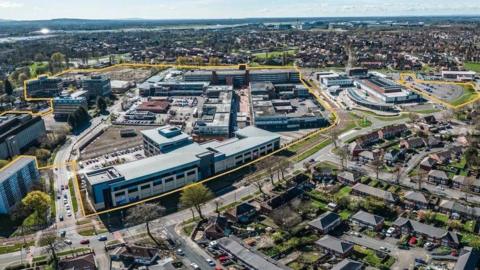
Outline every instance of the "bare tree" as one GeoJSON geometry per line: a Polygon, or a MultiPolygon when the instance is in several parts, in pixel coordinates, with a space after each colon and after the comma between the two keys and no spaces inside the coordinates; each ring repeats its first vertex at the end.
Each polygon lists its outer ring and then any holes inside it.
{"type": "Polygon", "coordinates": [[[281,157],[278,162],[278,166],[277,166],[280,171],[282,179],[282,181],[285,181],[285,175],[288,171],[289,170],[293,167],[293,163],[289,158],[285,157],[281,157]]]}
{"type": "Polygon", "coordinates": [[[346,167],[348,167],[348,161],[349,155],[348,146],[346,145],[343,147],[338,148],[338,152],[337,152],[341,162],[342,170],[345,170],[346,167]]]}
{"type": "Polygon", "coordinates": [[[339,147],[338,146],[339,133],[337,129],[336,128],[332,128],[331,130],[330,128],[330,132],[329,134],[330,138],[334,144],[335,148],[339,147]]]}
{"type": "Polygon", "coordinates": [[[475,178],[471,177],[465,177],[461,190],[464,192],[465,196],[465,201],[468,202],[469,195],[472,187],[475,182],[475,178]]]}
{"type": "Polygon", "coordinates": [[[49,231],[44,233],[41,238],[41,241],[46,247],[47,252],[51,255],[53,262],[53,267],[54,269],[58,269],[59,257],[58,259],[57,251],[59,250],[60,246],[60,242],[58,237],[56,233],[56,231],[49,231]]]}
{"type": "Polygon", "coordinates": [[[383,155],[380,155],[372,161],[372,165],[376,174],[376,179],[379,180],[379,174],[384,164],[383,159],[383,155]]]}
{"type": "Polygon", "coordinates": [[[400,183],[400,179],[402,174],[402,166],[401,164],[397,164],[395,167],[395,178],[396,176],[395,180],[396,184],[399,184],[400,183]]]}
{"type": "Polygon", "coordinates": [[[130,226],[145,223],[147,234],[154,243],[158,246],[162,246],[161,242],[152,234],[150,226],[152,221],[159,218],[165,214],[165,208],[158,204],[148,203],[140,204],[128,209],[126,217],[126,224],[130,226]]]}

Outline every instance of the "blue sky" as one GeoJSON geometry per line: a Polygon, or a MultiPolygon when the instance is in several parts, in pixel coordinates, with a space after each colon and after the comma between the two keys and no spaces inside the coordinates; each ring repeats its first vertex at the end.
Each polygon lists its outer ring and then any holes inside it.
{"type": "Polygon", "coordinates": [[[480,15],[480,0],[0,0],[0,19],[18,19],[84,18],[95,19],[135,18],[158,19],[201,18],[234,18],[257,17],[305,17],[378,16],[429,15],[480,15]]]}

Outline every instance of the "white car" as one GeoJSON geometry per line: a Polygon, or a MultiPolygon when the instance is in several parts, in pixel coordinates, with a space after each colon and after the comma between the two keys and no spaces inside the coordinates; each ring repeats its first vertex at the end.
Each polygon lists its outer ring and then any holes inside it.
{"type": "Polygon", "coordinates": [[[395,232],[395,228],[393,227],[391,227],[387,230],[386,235],[387,237],[391,237],[394,232],[395,232]]]}
{"type": "Polygon", "coordinates": [[[201,268],[195,263],[191,263],[190,265],[193,269],[197,270],[201,268]]]}
{"type": "Polygon", "coordinates": [[[217,265],[216,264],[212,259],[208,258],[207,257],[206,261],[209,265],[213,267],[217,265]]]}
{"type": "Polygon", "coordinates": [[[67,210],[67,216],[70,217],[72,216],[72,214],[70,210],[67,210]]]}

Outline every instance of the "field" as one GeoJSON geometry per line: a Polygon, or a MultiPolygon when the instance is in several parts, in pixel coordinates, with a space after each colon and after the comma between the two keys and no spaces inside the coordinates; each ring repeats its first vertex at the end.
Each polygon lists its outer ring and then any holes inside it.
{"type": "Polygon", "coordinates": [[[260,59],[273,58],[280,57],[285,53],[288,55],[295,55],[296,51],[292,49],[290,50],[280,51],[266,52],[256,53],[252,56],[260,59]]]}
{"type": "Polygon", "coordinates": [[[465,64],[464,62],[464,66],[467,70],[476,71],[474,72],[480,73],[480,62],[466,62],[465,64]]]}
{"type": "Polygon", "coordinates": [[[474,90],[472,86],[466,86],[465,85],[463,94],[458,98],[449,103],[455,106],[461,105],[470,101],[478,97],[478,93],[474,90]]]}

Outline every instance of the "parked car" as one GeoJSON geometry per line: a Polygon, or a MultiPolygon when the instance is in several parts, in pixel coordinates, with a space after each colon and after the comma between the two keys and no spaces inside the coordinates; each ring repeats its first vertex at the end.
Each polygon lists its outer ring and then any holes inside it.
{"type": "Polygon", "coordinates": [[[68,239],[65,239],[64,242],[65,244],[70,245],[72,244],[72,241],[68,239]]]}
{"type": "Polygon", "coordinates": [[[216,264],[212,259],[208,258],[207,257],[206,261],[209,265],[213,267],[217,265],[216,264]]]}
{"type": "Polygon", "coordinates": [[[393,233],[394,235],[395,229],[394,227],[391,227],[387,230],[386,235],[388,237],[392,237],[393,233]]]}
{"type": "Polygon", "coordinates": [[[63,239],[66,235],[66,231],[61,231],[60,235],[63,239]]]}
{"type": "Polygon", "coordinates": [[[107,236],[100,236],[98,239],[98,241],[106,241],[107,240],[107,236]]]}
{"type": "Polygon", "coordinates": [[[183,250],[181,249],[177,249],[176,253],[181,256],[184,256],[185,254],[183,250]]]}
{"type": "Polygon", "coordinates": [[[85,245],[89,244],[90,242],[90,240],[88,239],[82,239],[80,242],[80,244],[85,245]]]}
{"type": "Polygon", "coordinates": [[[193,269],[198,270],[201,268],[195,263],[191,263],[190,265],[193,269]]]}

